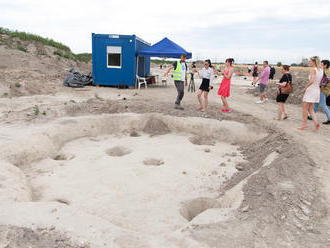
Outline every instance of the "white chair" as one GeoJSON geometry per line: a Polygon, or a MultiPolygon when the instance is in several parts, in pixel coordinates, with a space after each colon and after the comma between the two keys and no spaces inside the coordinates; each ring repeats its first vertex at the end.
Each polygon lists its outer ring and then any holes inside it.
{"type": "Polygon", "coordinates": [[[162,86],[168,87],[167,86],[167,77],[162,77],[161,82],[162,86]]]}
{"type": "Polygon", "coordinates": [[[147,87],[147,83],[146,78],[142,77],[140,77],[136,75],[137,85],[138,85],[138,89],[140,89],[141,85],[143,85],[144,83],[146,89],[147,87]]]}

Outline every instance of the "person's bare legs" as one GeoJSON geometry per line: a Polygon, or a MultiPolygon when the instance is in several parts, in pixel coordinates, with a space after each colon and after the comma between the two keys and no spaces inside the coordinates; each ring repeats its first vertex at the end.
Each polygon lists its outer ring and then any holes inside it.
{"type": "MultiPolygon", "coordinates": [[[[318,130],[320,126],[317,120],[316,113],[315,115],[314,108],[314,104],[312,103],[308,103],[309,107],[308,105],[308,111],[309,113],[312,117],[314,123],[315,129],[313,130],[317,131],[318,130]]],[[[306,123],[307,121],[307,116],[306,118],[306,123]]]]}
{"type": "Polygon", "coordinates": [[[253,77],[253,86],[255,86],[256,85],[257,77],[253,77]]]}
{"type": "Polygon", "coordinates": [[[281,120],[282,118],[282,109],[281,102],[278,102],[278,113],[277,118],[274,119],[276,120],[281,120]]]}
{"type": "Polygon", "coordinates": [[[221,109],[225,110],[229,108],[226,98],[227,97],[222,96],[221,97],[223,104],[223,108],[221,109]]]}
{"type": "Polygon", "coordinates": [[[203,107],[202,111],[206,111],[208,104],[208,93],[210,92],[204,91],[204,109],[203,107]]]}
{"type": "MultiPolygon", "coordinates": [[[[297,129],[301,130],[306,129],[308,127],[307,122],[307,118],[309,110],[309,104],[307,102],[303,102],[302,107],[302,115],[303,123],[301,127],[297,129]]],[[[314,114],[315,116],[315,113],[314,114]]]]}
{"type": "Polygon", "coordinates": [[[203,91],[201,90],[199,90],[197,95],[200,106],[198,109],[198,110],[202,110],[203,109],[203,105],[201,97],[203,91]]]}
{"type": "Polygon", "coordinates": [[[288,117],[287,111],[286,111],[285,107],[285,103],[283,103],[285,102],[281,103],[282,109],[282,113],[284,113],[284,118],[282,119],[287,119],[288,117]]]}

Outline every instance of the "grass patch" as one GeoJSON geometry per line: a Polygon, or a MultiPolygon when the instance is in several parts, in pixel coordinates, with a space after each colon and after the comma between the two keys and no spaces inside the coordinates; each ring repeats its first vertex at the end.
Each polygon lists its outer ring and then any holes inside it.
{"type": "Polygon", "coordinates": [[[16,48],[21,51],[26,52],[27,52],[27,51],[26,47],[25,47],[21,45],[17,45],[16,48]]]}
{"type": "Polygon", "coordinates": [[[45,45],[51,46],[65,51],[71,52],[70,48],[67,46],[59,42],[57,42],[52,39],[45,38],[38,35],[33,34],[29,33],[16,31],[12,31],[8,29],[2,28],[0,26],[0,34],[5,34],[11,36],[9,37],[14,38],[16,37],[24,41],[32,41],[39,42],[45,45]]]}
{"type": "Polygon", "coordinates": [[[76,61],[77,60],[81,62],[85,62],[86,63],[92,60],[92,54],[90,53],[81,53],[79,54],[75,54],[76,61]]]}
{"type": "Polygon", "coordinates": [[[151,62],[159,65],[162,64],[172,64],[175,62],[173,61],[167,60],[155,59],[151,59],[151,62]]]}
{"type": "Polygon", "coordinates": [[[57,55],[63,57],[63,55],[62,51],[58,50],[57,50],[52,53],[55,55],[57,55]]]}
{"type": "Polygon", "coordinates": [[[3,94],[4,97],[8,97],[8,93],[6,92],[4,93],[3,94]]]}
{"type": "MultiPolygon", "coordinates": [[[[74,54],[69,47],[59,42],[57,42],[52,39],[45,38],[38,35],[33,34],[24,32],[14,31],[4,28],[0,27],[0,44],[5,44],[6,40],[5,39],[2,35],[7,35],[10,42],[13,38],[17,38],[20,39],[16,41],[17,44],[15,48],[21,51],[27,52],[27,48],[21,45],[21,41],[25,41],[36,42],[40,43],[44,45],[53,47],[57,49],[52,54],[57,55],[65,58],[87,63],[92,60],[92,54],[90,53],[86,53],[74,54]]],[[[38,51],[37,55],[47,55],[46,51],[42,51],[40,52],[38,51]]]]}
{"type": "Polygon", "coordinates": [[[18,82],[16,82],[15,85],[16,88],[20,88],[21,86],[22,85],[18,82]]]}
{"type": "Polygon", "coordinates": [[[33,111],[35,115],[39,115],[40,111],[38,105],[36,105],[33,107],[33,111]]]}

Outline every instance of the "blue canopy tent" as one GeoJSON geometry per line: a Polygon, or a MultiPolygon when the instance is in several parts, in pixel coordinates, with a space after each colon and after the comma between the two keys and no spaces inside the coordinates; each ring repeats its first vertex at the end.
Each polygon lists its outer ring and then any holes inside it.
{"type": "MultiPolygon", "coordinates": [[[[149,47],[139,51],[137,54],[137,64],[138,66],[139,57],[155,57],[174,58],[180,58],[180,57],[183,53],[186,54],[188,59],[192,57],[192,53],[187,51],[183,48],[166,37],[160,41],[149,47]]],[[[136,70],[136,74],[138,75],[139,69],[137,66],[136,70]]]]}
{"type": "Polygon", "coordinates": [[[180,58],[181,54],[185,53],[186,54],[188,59],[192,57],[192,53],[188,52],[180,46],[172,41],[165,37],[165,38],[158,42],[152,46],[145,49],[141,50],[138,52],[138,56],[155,57],[177,58],[180,58]]]}

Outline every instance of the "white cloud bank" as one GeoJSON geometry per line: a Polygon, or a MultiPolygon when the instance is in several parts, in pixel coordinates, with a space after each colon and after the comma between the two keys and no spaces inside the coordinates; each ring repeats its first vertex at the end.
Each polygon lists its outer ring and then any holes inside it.
{"type": "MultiPolygon", "coordinates": [[[[274,43],[272,49],[255,47],[241,49],[242,41],[232,40],[233,44],[237,43],[237,48],[231,48],[212,49],[207,45],[201,47],[199,39],[205,39],[206,44],[210,37],[231,35],[223,31],[229,26],[250,23],[255,23],[259,20],[272,20],[283,23],[305,21],[311,19],[328,20],[329,25],[330,1],[326,0],[307,1],[299,0],[285,0],[267,1],[263,0],[245,1],[241,0],[229,1],[210,0],[205,2],[168,0],[164,1],[135,0],[115,1],[96,0],[92,1],[64,0],[51,1],[37,0],[0,0],[0,26],[38,34],[60,41],[70,46],[74,52],[91,52],[91,33],[104,33],[135,34],[152,43],[157,41],[166,36],[191,50],[195,55],[220,57],[229,54],[238,54],[246,58],[256,56],[275,56],[282,53],[292,59],[304,55],[310,55],[306,51],[316,52],[329,54],[329,49],[325,51],[312,46],[307,49],[295,50],[295,47],[289,47],[284,51],[279,52],[274,43]],[[201,30],[205,32],[204,36],[198,35],[201,30]]],[[[251,29],[256,29],[264,23],[260,21],[257,26],[251,26],[251,29]]],[[[308,36],[308,29],[305,34],[308,36]]]]}

